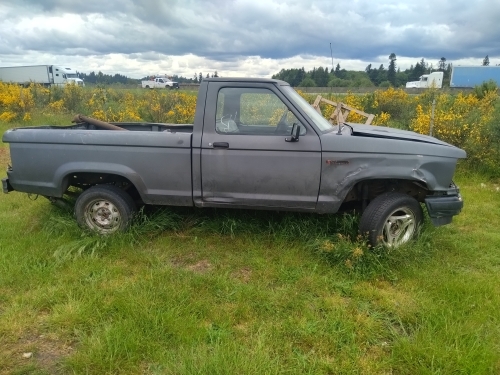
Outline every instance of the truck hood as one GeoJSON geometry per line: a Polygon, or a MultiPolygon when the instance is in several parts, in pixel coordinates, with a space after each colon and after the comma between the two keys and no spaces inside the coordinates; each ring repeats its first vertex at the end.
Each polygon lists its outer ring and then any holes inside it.
{"type": "Polygon", "coordinates": [[[406,84],[406,88],[419,88],[420,86],[420,81],[410,81],[412,82],[407,82],[406,84]]]}
{"type": "Polygon", "coordinates": [[[336,130],[330,133],[324,134],[327,136],[322,138],[322,146],[324,151],[350,151],[345,147],[355,147],[366,152],[415,155],[430,155],[447,157],[459,159],[466,157],[466,153],[461,149],[433,137],[409,131],[386,127],[351,123],[344,123],[344,127],[342,130],[342,135],[338,135],[336,130]],[[338,142],[338,137],[342,138],[344,142],[338,142]]]}
{"type": "Polygon", "coordinates": [[[425,135],[410,131],[380,126],[358,124],[354,123],[344,123],[352,129],[351,134],[355,136],[395,139],[409,141],[422,142],[442,145],[452,147],[454,146],[430,136],[425,135]]]}

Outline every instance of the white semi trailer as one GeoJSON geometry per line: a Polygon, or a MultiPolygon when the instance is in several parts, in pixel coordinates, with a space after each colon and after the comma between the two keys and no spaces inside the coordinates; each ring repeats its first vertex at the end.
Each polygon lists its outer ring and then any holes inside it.
{"type": "Polygon", "coordinates": [[[0,81],[7,83],[13,83],[27,86],[31,83],[37,83],[45,86],[73,84],[84,86],[84,83],[82,79],[78,78],[77,72],[71,69],[53,65],[35,65],[33,66],[24,66],[4,67],[0,67],[0,81]]]}
{"type": "Polygon", "coordinates": [[[406,83],[406,88],[428,88],[432,87],[437,88],[442,88],[444,72],[433,72],[429,74],[425,74],[420,77],[419,81],[412,81],[406,83]]]}

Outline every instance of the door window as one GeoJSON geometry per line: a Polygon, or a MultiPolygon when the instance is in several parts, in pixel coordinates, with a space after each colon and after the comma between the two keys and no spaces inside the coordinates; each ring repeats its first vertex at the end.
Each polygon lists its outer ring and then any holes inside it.
{"type": "MultiPolygon", "coordinates": [[[[295,116],[274,92],[268,89],[250,88],[222,88],[218,94],[216,117],[216,132],[224,134],[270,135],[289,135],[294,123],[300,124],[299,120],[295,116]]],[[[306,133],[305,127],[301,125],[301,136],[306,133]]]]}

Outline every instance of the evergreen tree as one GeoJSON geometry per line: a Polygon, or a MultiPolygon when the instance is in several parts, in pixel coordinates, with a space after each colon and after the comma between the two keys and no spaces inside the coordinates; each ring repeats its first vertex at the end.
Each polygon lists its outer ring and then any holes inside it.
{"type": "Polygon", "coordinates": [[[335,76],[339,77],[340,75],[340,64],[338,63],[335,69],[335,76]]]}
{"type": "Polygon", "coordinates": [[[203,78],[203,76],[201,72],[199,74],[199,78],[198,79],[200,84],[202,82],[203,78]]]}
{"type": "Polygon", "coordinates": [[[296,85],[301,84],[299,83],[303,81],[306,76],[306,73],[304,67],[300,68],[302,69],[298,69],[296,76],[296,77],[295,81],[294,81],[296,85]]]}
{"type": "Polygon", "coordinates": [[[317,86],[322,87],[326,87],[328,83],[328,69],[325,70],[323,67],[319,67],[317,70],[313,70],[315,76],[311,76],[316,83],[317,86]]]}
{"type": "Polygon", "coordinates": [[[423,74],[425,74],[425,63],[424,61],[422,66],[422,64],[423,58],[421,62],[417,62],[414,68],[410,73],[408,78],[410,82],[411,81],[418,81],[423,74]]]}
{"type": "Polygon", "coordinates": [[[482,66],[489,66],[489,57],[487,54],[483,60],[482,66]]]}
{"type": "Polygon", "coordinates": [[[423,74],[425,74],[426,73],[428,68],[428,64],[425,61],[423,57],[420,62],[420,64],[423,69],[423,74]]]}
{"type": "Polygon", "coordinates": [[[389,65],[387,73],[387,79],[391,84],[392,86],[396,86],[396,66],[395,62],[397,59],[396,60],[396,55],[393,53],[391,53],[389,57],[390,62],[389,65]]]}
{"type": "MultiPolygon", "coordinates": [[[[388,82],[387,77],[387,72],[385,69],[383,64],[381,64],[378,69],[377,71],[376,82],[375,84],[378,86],[383,82],[388,82]]],[[[390,87],[390,82],[389,85],[390,87]]]]}
{"type": "Polygon", "coordinates": [[[438,64],[438,69],[439,71],[443,71],[443,73],[446,69],[446,59],[445,57],[441,57],[441,58],[438,64]]]}

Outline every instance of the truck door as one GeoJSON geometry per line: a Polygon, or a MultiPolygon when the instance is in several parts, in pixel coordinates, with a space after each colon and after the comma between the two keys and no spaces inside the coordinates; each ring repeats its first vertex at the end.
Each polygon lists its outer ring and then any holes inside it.
{"type": "Polygon", "coordinates": [[[201,153],[201,181],[203,206],[269,207],[313,210],[316,205],[320,181],[321,158],[319,137],[282,93],[273,84],[210,82],[205,111],[201,153]],[[299,142],[289,142],[284,139],[289,136],[294,122],[301,126],[299,142]]]}

